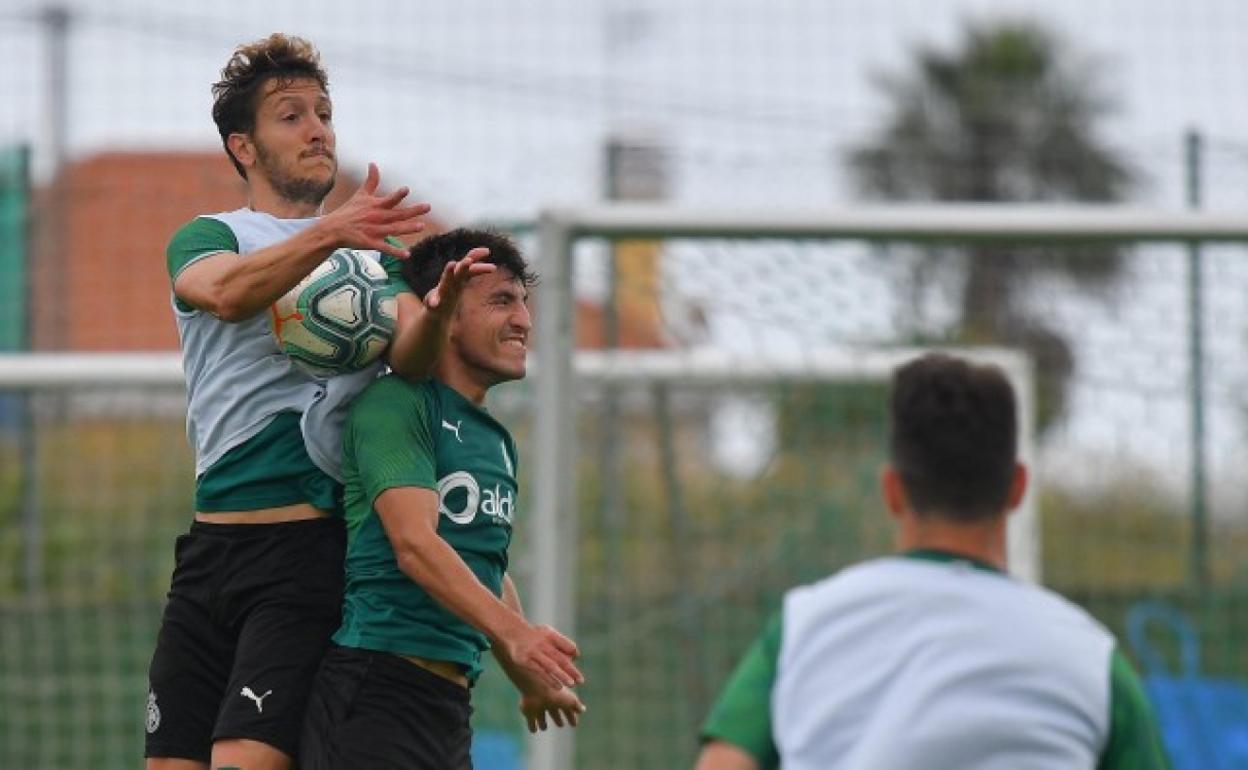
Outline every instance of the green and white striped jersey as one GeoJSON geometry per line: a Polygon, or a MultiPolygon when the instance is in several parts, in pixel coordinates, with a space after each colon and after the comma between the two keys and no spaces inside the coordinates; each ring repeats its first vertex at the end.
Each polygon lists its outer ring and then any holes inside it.
{"type": "Polygon", "coordinates": [[[703,740],[724,740],[752,754],[763,767],[783,766],[787,770],[1159,770],[1168,767],[1156,725],[1135,673],[1117,649],[1112,635],[1088,614],[1051,591],[1010,578],[991,567],[938,551],[918,551],[861,563],[817,583],[787,592],[783,605],[734,672],[704,726],[703,740]]]}

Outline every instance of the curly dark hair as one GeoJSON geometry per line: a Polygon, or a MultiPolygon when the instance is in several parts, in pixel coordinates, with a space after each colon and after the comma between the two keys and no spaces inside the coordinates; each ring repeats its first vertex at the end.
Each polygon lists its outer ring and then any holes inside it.
{"type": "Polygon", "coordinates": [[[314,79],[324,90],[328,91],[328,77],[321,65],[319,53],[309,41],[299,37],[275,33],[264,39],[238,47],[221,72],[221,80],[212,85],[214,101],[212,115],[230,160],[240,175],[246,180],[246,172],[228,147],[228,137],[235,133],[251,134],[255,127],[256,115],[264,85],[271,80],[277,79],[279,87],[283,87],[298,79],[314,79]]]}
{"type": "Polygon", "coordinates": [[[490,230],[460,228],[421,239],[409,249],[410,258],[402,262],[401,269],[403,278],[417,295],[423,299],[427,293],[437,285],[446,265],[462,258],[473,248],[484,247],[490,249],[490,256],[485,261],[508,271],[527,288],[534,285],[538,280],[513,240],[506,235],[490,230]]]}

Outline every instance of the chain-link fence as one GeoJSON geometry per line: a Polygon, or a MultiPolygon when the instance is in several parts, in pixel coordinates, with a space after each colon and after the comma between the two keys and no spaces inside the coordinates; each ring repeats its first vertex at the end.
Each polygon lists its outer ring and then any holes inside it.
{"type": "MultiPolygon", "coordinates": [[[[329,69],[345,191],[368,160],[379,162],[386,185],[411,184],[445,225],[471,220],[528,222],[546,205],[611,198],[772,209],[894,201],[1121,201],[1161,208],[1239,209],[1248,205],[1248,102],[1226,96],[1248,92],[1248,7],[1233,0],[1145,0],[1123,9],[1071,0],[898,0],[852,4],[693,0],[674,3],[548,0],[518,6],[486,0],[450,4],[218,3],[209,8],[134,1],[5,6],[0,15],[0,144],[14,160],[0,166],[0,348],[46,351],[165,351],[176,348],[162,249],[173,229],[198,213],[236,208],[246,199],[209,119],[209,87],[234,45],[282,29],[316,41],[329,69]]],[[[1204,678],[1247,684],[1244,454],[1248,265],[1242,244],[1143,244],[1127,240],[1046,248],[704,238],[579,246],[575,269],[579,346],[667,351],[711,347],[748,360],[830,346],[999,345],[1026,350],[1036,363],[1043,579],[1127,636],[1126,616],[1145,599],[1178,607],[1195,629],[1204,678]]],[[[697,385],[587,387],[579,397],[577,638],[585,652],[587,717],[577,741],[578,767],[677,766],[694,755],[696,727],[726,671],[784,588],[888,547],[888,529],[873,496],[882,406],[879,383],[697,385]]],[[[177,386],[150,391],[102,387],[21,395],[0,390],[0,765],[35,768],[133,766],[141,752],[144,677],[177,534],[189,524],[192,478],[177,386]]],[[[520,734],[507,684],[491,671],[477,696],[478,729],[520,734]]],[[[500,392],[499,410],[517,430],[524,476],[533,468],[532,388],[521,384],[500,392]]],[[[516,543],[521,590],[530,591],[534,532],[521,528],[516,543]]],[[[1165,629],[1127,642],[1149,644],[1177,660],[1165,629]]]]}
{"type": "MultiPolygon", "coordinates": [[[[682,237],[617,245],[582,241],[573,261],[579,304],[594,296],[613,318],[579,307],[576,325],[583,345],[605,326],[607,352],[628,353],[626,340],[663,339],[659,358],[627,358],[613,377],[580,378],[576,387],[576,624],[594,678],[585,689],[598,711],[578,734],[576,767],[643,767],[691,762],[697,728],[718,685],[784,589],[889,549],[891,529],[878,498],[876,475],[883,456],[885,386],[867,376],[834,381],[815,378],[820,350],[831,346],[859,355],[916,344],[964,344],[958,313],[966,276],[988,261],[1025,253],[1029,275],[1021,317],[1039,321],[1041,346],[994,325],[974,341],[1028,350],[1033,365],[1038,444],[1032,500],[1039,510],[1040,572],[1043,582],[1079,602],[1115,631],[1151,682],[1174,674],[1248,694],[1242,639],[1245,590],[1243,504],[1236,459],[1245,451],[1239,350],[1248,325],[1240,295],[1248,286],[1244,246],[1146,243],[1119,238],[1084,244],[931,246],[843,241],[690,237],[690,228],[712,231],[731,216],[662,216],[667,224],[642,225],[645,216],[627,216],[629,232],[658,232],[679,219],[682,237]],[[1102,258],[1108,242],[1123,267],[1115,291],[1090,290],[1064,274],[1073,260],[1102,258]],[[760,384],[758,370],[795,366],[811,377],[760,384]],[[942,253],[917,289],[905,275],[942,253]],[[1206,277],[1201,302],[1193,306],[1192,267],[1206,277]],[[1195,379],[1192,352],[1196,333],[1206,354],[1195,379]],[[658,280],[636,271],[650,250],[658,280]],[[1171,623],[1128,623],[1131,616],[1175,618],[1171,623]],[[1120,343],[1114,366],[1096,353],[1120,343]]],[[[1179,767],[1199,766],[1194,750],[1211,744],[1232,757],[1243,719],[1203,720],[1172,745],[1179,767]]],[[[1198,711],[1193,702],[1156,694],[1165,729],[1177,735],[1198,711]]],[[[1053,216],[1061,240],[1063,216],[1073,224],[1085,211],[1053,216]]],[[[611,231],[614,225],[586,225],[582,232],[611,231]]],[[[568,231],[578,231],[578,214],[569,213],[568,231]]]]}

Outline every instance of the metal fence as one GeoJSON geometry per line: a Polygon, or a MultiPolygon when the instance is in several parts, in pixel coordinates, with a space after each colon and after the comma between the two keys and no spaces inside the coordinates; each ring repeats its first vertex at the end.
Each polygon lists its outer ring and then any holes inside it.
{"type": "MultiPolygon", "coordinates": [[[[882,0],[858,4],[752,0],[463,2],[451,4],[224,1],[175,9],[157,0],[30,2],[0,8],[0,149],[0,346],[55,353],[172,351],[175,344],[162,251],[172,229],[198,213],[241,206],[246,198],[209,120],[209,88],[233,46],[279,29],[308,36],[322,49],[335,101],[344,190],[375,160],[387,185],[410,184],[446,226],[468,221],[527,222],[558,202],[576,207],[608,199],[645,201],[656,209],[612,209],[611,219],[545,221],[554,242],[525,238],[547,280],[535,300],[565,311],[539,319],[544,357],[589,348],[604,352],[716,350],[734,361],[799,360],[810,349],[874,350],[935,344],[1024,348],[1036,367],[1041,575],[1127,637],[1126,616],[1144,600],[1165,600],[1191,622],[1206,680],[1245,683],[1245,409],[1248,273],[1238,221],[1248,205],[1248,102],[1226,96],[1248,92],[1247,6],[1237,0],[1143,0],[1123,9],[1075,0],[882,0]],[[1052,34],[1061,67],[1029,89],[996,78],[952,96],[983,94],[1043,127],[1052,93],[1087,96],[1078,141],[1028,144],[1046,132],[963,125],[942,144],[895,133],[900,117],[947,119],[951,96],[924,78],[924,60],[973,63],[973,32],[1026,24],[1052,34]],[[946,208],[922,222],[895,202],[951,201],[950,191],[981,202],[1073,202],[1101,196],[1169,213],[1115,227],[1110,240],[1069,241],[1085,214],[1062,215],[1062,241],[1001,247],[963,230],[937,243],[961,215],[946,208]],[[1087,148],[1129,170],[1130,185],[1086,186],[1087,148]],[[668,207],[729,212],[692,230],[669,217],[668,207]],[[892,148],[928,174],[908,177],[864,150],[892,148]],[[1228,214],[1171,219],[1190,208],[1228,214]]],[[[572,395],[516,385],[499,392],[499,409],[520,437],[526,506],[557,500],[562,523],[576,518],[576,572],[520,574],[534,611],[575,614],[575,633],[586,652],[588,717],[574,749],[578,768],[676,766],[693,756],[696,726],[721,677],[783,588],[888,546],[872,489],[881,415],[878,384],[828,386],[744,379],[726,384],[580,381],[572,395]]],[[[133,766],[141,745],[142,677],[170,567],[171,541],[189,519],[191,473],[177,386],[84,386],[0,397],[0,766],[133,766]]],[[[517,740],[520,732],[506,685],[492,672],[477,695],[478,726],[517,740]]],[[[518,566],[560,563],[544,530],[518,532],[518,566]]],[[[1146,640],[1173,661],[1172,634],[1154,629],[1146,640]]],[[[567,763],[571,746],[550,746],[546,758],[567,763]]]]}

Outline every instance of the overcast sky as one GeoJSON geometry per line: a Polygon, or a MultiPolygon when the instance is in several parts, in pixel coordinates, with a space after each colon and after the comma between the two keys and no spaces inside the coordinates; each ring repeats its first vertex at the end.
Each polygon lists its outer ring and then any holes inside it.
{"type": "MultiPolygon", "coordinates": [[[[211,119],[209,86],[236,44],[279,30],[307,35],[319,46],[330,73],[341,160],[354,168],[376,160],[387,182],[414,186],[448,221],[531,218],[544,205],[601,199],[604,138],[615,135],[657,143],[668,153],[670,198],[685,203],[763,207],[828,204],[853,199],[840,163],[846,149],[871,137],[886,107],[872,76],[903,72],[915,45],[953,47],[965,20],[1024,17],[1053,28],[1118,107],[1101,136],[1142,171],[1141,202],[1170,209],[1184,205],[1182,134],[1195,127],[1208,138],[1204,199],[1212,208],[1248,209],[1248,2],[1237,0],[460,0],[449,2],[301,0],[170,3],[154,0],[73,1],[68,99],[68,153],[77,159],[105,149],[219,149],[211,119]]],[[[1077,296],[1059,284],[1031,300],[1079,331],[1079,375],[1071,421],[1055,438],[1058,456],[1077,448],[1170,469],[1178,484],[1186,461],[1186,342],[1181,251],[1133,260],[1130,278],[1112,299],[1077,296]]],[[[799,248],[782,248],[778,257],[795,266],[782,301],[754,309],[740,288],[757,279],[757,271],[738,274],[716,261],[717,292],[682,278],[701,257],[669,261],[670,282],[686,294],[729,303],[711,322],[727,338],[756,347],[888,339],[895,331],[896,302],[868,252],[858,247],[830,275],[799,248]],[[817,324],[794,324],[793,307],[828,311],[817,324]],[[838,287],[832,296],[810,287],[838,287]]],[[[1244,355],[1248,277],[1242,248],[1211,257],[1211,337],[1212,447],[1230,485],[1243,463],[1244,355]]],[[[39,4],[9,0],[0,5],[0,144],[31,142],[40,176],[50,169],[46,49],[36,17],[39,4]]]]}
{"type": "MultiPolygon", "coordinates": [[[[553,200],[578,201],[601,193],[600,142],[610,133],[653,138],[670,148],[675,166],[673,196],[701,202],[814,203],[846,197],[835,164],[837,151],[870,135],[884,105],[871,80],[872,73],[900,71],[915,44],[953,45],[963,20],[996,17],[1036,19],[1053,28],[1078,56],[1095,62],[1103,88],[1119,105],[1119,117],[1108,126],[1114,142],[1135,155],[1158,183],[1154,195],[1174,203],[1181,134],[1197,126],[1248,164],[1248,50],[1248,4],[1235,0],[728,0],[457,0],[453,2],[224,1],[171,5],[157,0],[81,0],[65,3],[73,12],[68,139],[74,156],[107,147],[215,147],[208,88],[234,45],[278,29],[307,35],[320,46],[331,75],[343,161],[358,165],[375,158],[391,178],[416,185],[443,206],[465,217],[526,214],[553,200]]],[[[8,0],[0,11],[0,84],[10,108],[0,115],[0,141],[35,141],[41,171],[47,164],[44,47],[33,17],[38,5],[8,0]]],[[[1243,169],[1229,181],[1211,179],[1212,202],[1239,206],[1248,194],[1243,169]]]]}

